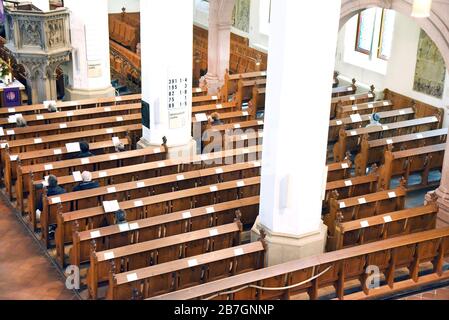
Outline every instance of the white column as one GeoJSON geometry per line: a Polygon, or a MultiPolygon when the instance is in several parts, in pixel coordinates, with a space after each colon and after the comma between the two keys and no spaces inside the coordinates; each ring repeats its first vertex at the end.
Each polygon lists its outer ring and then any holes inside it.
{"type": "Polygon", "coordinates": [[[76,100],[85,98],[114,96],[115,92],[111,84],[109,41],[108,10],[108,0],[98,0],[94,1],[86,0],[64,0],[65,7],[70,9],[71,40],[73,48],[72,57],[72,62],[66,69],[69,75],[69,86],[66,91],[66,100],[76,100]]]}
{"type": "Polygon", "coordinates": [[[341,1],[337,0],[327,1],[325,6],[319,1],[277,0],[272,2],[271,25],[269,52],[264,138],[260,215],[257,227],[265,227],[273,249],[268,251],[270,265],[319,253],[324,250],[326,233],[321,217],[323,191],[326,178],[326,156],[331,96],[341,1]]]}
{"type": "Polygon", "coordinates": [[[219,88],[223,85],[224,77],[226,70],[229,69],[230,55],[230,42],[232,22],[232,11],[236,0],[211,0],[209,3],[209,18],[208,41],[208,72],[205,78],[209,93],[214,94],[218,92],[219,88]]]}
{"type": "Polygon", "coordinates": [[[149,119],[143,119],[143,123],[149,121],[149,127],[144,126],[141,146],[154,145],[160,145],[164,136],[168,139],[167,145],[170,149],[170,157],[179,156],[178,152],[183,152],[182,156],[188,156],[193,149],[191,132],[192,102],[192,62],[193,40],[193,12],[191,2],[183,0],[165,0],[163,1],[141,1],[141,8],[142,101],[149,105],[149,119]]]}

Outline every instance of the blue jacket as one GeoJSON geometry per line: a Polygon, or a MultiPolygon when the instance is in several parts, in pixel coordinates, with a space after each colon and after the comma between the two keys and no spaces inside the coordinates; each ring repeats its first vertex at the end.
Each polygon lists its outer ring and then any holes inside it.
{"type": "MultiPolygon", "coordinates": [[[[57,187],[48,187],[47,190],[47,195],[48,197],[60,195],[66,193],[66,190],[60,186],[55,186],[57,187]]],[[[43,211],[43,202],[42,198],[37,199],[37,203],[36,208],[41,211],[43,211]]]]}
{"type": "Polygon", "coordinates": [[[82,182],[77,185],[73,188],[73,192],[75,192],[87,190],[98,188],[99,188],[99,183],[96,181],[92,181],[90,182],[82,182]]]}

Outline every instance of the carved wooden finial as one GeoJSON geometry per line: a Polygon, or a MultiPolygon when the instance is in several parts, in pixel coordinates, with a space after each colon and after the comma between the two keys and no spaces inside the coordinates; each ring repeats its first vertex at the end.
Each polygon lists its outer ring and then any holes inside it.
{"type": "Polygon", "coordinates": [[[97,251],[97,244],[95,239],[93,239],[90,244],[91,252],[94,253],[97,251]]]}
{"type": "Polygon", "coordinates": [[[401,187],[406,188],[407,184],[407,181],[405,177],[401,177],[400,182],[401,183],[399,183],[401,187]]]}
{"type": "Polygon", "coordinates": [[[370,87],[370,92],[373,93],[374,93],[375,89],[375,87],[376,86],[372,85],[370,87]]]}
{"type": "Polygon", "coordinates": [[[432,192],[427,193],[426,197],[425,197],[427,206],[432,204],[437,206],[438,204],[438,196],[435,191],[430,191],[432,192]]]}
{"type": "Polygon", "coordinates": [[[379,169],[379,168],[376,163],[372,165],[371,168],[371,173],[375,174],[378,173],[379,169]]]}
{"type": "Polygon", "coordinates": [[[338,191],[336,190],[332,190],[330,195],[330,199],[334,199],[337,200],[340,196],[338,191]]]}
{"type": "Polygon", "coordinates": [[[335,220],[336,224],[341,224],[344,220],[344,216],[342,212],[340,211],[339,210],[336,214],[336,218],[335,220]]]}
{"type": "Polygon", "coordinates": [[[259,232],[260,234],[259,242],[261,240],[265,240],[267,235],[267,234],[264,228],[260,228],[259,232]]]}
{"type": "Polygon", "coordinates": [[[241,222],[242,217],[242,213],[240,209],[237,209],[235,212],[235,217],[234,222],[241,222]]]}
{"type": "Polygon", "coordinates": [[[355,86],[357,82],[357,81],[354,77],[352,80],[352,85],[355,86]]]}

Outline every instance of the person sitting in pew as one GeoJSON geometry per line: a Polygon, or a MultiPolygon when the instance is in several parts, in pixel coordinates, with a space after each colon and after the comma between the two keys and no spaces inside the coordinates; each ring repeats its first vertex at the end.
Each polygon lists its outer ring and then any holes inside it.
{"type": "Polygon", "coordinates": [[[212,113],[210,117],[211,125],[214,126],[221,125],[225,124],[220,120],[220,116],[217,112],[213,112],[215,113],[212,113]]]}
{"type": "Polygon", "coordinates": [[[370,117],[370,122],[366,127],[366,128],[378,126],[382,126],[381,122],[380,124],[380,119],[381,119],[379,114],[375,113],[370,117]]]}
{"type": "MultiPolygon", "coordinates": [[[[66,193],[66,191],[63,187],[59,186],[58,181],[56,176],[52,175],[51,174],[48,178],[47,196],[49,197],[64,194],[66,193]]],[[[41,213],[43,210],[43,199],[42,197],[38,199],[36,207],[37,208],[36,213],[37,220],[40,221],[40,217],[41,213]]],[[[53,241],[54,237],[56,229],[56,225],[50,225],[49,228],[49,239],[53,241]]],[[[37,187],[43,188],[43,184],[37,187]]]]}
{"type": "Polygon", "coordinates": [[[27,127],[27,121],[21,116],[17,116],[16,119],[16,125],[18,128],[22,128],[27,127]]]}
{"type": "Polygon", "coordinates": [[[82,158],[86,158],[94,156],[90,151],[90,147],[88,142],[83,141],[81,142],[80,143],[80,152],[74,156],[74,159],[78,158],[78,159],[82,158]]]}
{"type": "Polygon", "coordinates": [[[96,181],[92,181],[92,175],[90,172],[86,171],[84,171],[81,176],[82,176],[83,181],[81,182],[73,188],[73,192],[75,192],[99,188],[99,183],[96,181]]]}
{"type": "Polygon", "coordinates": [[[119,210],[115,212],[115,218],[116,224],[123,224],[127,222],[126,218],[126,214],[123,210],[119,210]]]}

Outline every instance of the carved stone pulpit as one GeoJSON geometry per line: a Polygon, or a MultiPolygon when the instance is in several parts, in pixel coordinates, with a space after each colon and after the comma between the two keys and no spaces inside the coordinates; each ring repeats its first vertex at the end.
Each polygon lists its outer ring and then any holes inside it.
{"type": "Polygon", "coordinates": [[[57,100],[56,79],[57,75],[56,70],[63,63],[70,60],[70,56],[72,49],[70,37],[70,32],[69,9],[62,8],[47,12],[43,12],[32,8],[25,9],[21,8],[10,8],[6,10],[6,21],[5,26],[7,42],[5,46],[13,55],[16,59],[18,63],[24,66],[29,87],[31,88],[32,99],[33,103],[39,103],[48,100],[57,100]]]}

